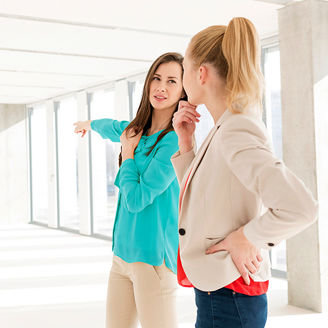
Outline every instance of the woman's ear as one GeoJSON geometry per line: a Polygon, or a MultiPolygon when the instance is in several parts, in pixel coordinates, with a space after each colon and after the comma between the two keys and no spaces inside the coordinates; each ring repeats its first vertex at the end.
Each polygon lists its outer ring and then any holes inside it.
{"type": "Polygon", "coordinates": [[[201,85],[205,84],[206,81],[208,76],[208,69],[205,65],[201,65],[199,68],[198,73],[199,77],[199,81],[201,85]]]}

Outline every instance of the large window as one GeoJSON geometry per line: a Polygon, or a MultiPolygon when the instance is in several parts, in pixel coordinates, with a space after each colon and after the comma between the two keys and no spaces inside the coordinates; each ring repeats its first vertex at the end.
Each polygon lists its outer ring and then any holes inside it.
{"type": "MultiPolygon", "coordinates": [[[[281,107],[281,96],[280,73],[280,54],[278,46],[264,49],[263,52],[263,68],[265,79],[265,92],[264,103],[265,107],[264,118],[268,131],[271,135],[276,156],[282,159],[282,130],[281,107]]],[[[272,266],[274,273],[281,274],[282,272],[286,272],[286,243],[283,242],[271,251],[271,256],[272,266]]]]}
{"type": "Polygon", "coordinates": [[[30,135],[30,147],[31,151],[30,155],[31,173],[31,215],[32,213],[31,221],[48,224],[48,174],[47,172],[48,168],[47,125],[47,115],[45,106],[40,106],[29,109],[30,135]]]}
{"type": "Polygon", "coordinates": [[[77,149],[78,151],[78,139],[74,133],[72,133],[73,127],[73,123],[77,121],[77,104],[75,98],[69,98],[56,103],[56,110],[57,133],[58,179],[58,190],[59,212],[59,223],[60,227],[68,228],[77,231],[79,230],[79,218],[78,195],[79,191],[78,180],[77,149]]]}
{"type": "Polygon", "coordinates": [[[268,129],[271,134],[274,147],[276,155],[280,158],[282,158],[282,129],[281,106],[281,96],[280,73],[280,53],[278,47],[272,47],[264,50],[264,65],[265,87],[265,118],[266,124],[268,129]]]}
{"type": "MultiPolygon", "coordinates": [[[[114,184],[115,179],[118,169],[118,158],[120,151],[120,144],[111,142],[112,141],[102,139],[100,135],[92,131],[91,138],[92,177],[93,217],[93,233],[111,237],[116,210],[118,191],[114,184]]],[[[92,120],[104,118],[108,118],[115,119],[114,108],[114,98],[115,94],[113,90],[111,91],[102,91],[91,94],[90,111],[92,120]]]]}

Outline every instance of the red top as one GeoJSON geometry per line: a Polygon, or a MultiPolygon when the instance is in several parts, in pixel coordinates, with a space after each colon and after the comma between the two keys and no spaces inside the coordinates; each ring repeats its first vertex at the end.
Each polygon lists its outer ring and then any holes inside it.
{"type": "MultiPolygon", "coordinates": [[[[246,285],[242,277],[241,277],[224,287],[231,289],[236,292],[247,295],[252,296],[261,295],[266,293],[269,285],[269,281],[261,282],[255,282],[250,277],[250,285],[246,285]]],[[[185,273],[181,262],[180,253],[180,249],[178,249],[177,270],[177,276],[178,282],[181,286],[186,287],[194,287],[189,280],[185,273]]],[[[180,195],[179,206],[179,211],[181,208],[181,200],[190,176],[191,170],[190,171],[184,187],[183,191],[180,195]]]]}

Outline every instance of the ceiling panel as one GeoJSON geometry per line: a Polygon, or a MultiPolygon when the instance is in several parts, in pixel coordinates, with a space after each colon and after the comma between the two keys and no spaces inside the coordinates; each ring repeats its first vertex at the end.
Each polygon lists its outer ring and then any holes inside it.
{"type": "Polygon", "coordinates": [[[204,1],[188,0],[167,0],[163,3],[146,0],[128,0],[124,1],[104,0],[93,0],[92,2],[84,0],[59,0],[55,1],[43,0],[30,0],[26,3],[19,0],[0,0],[0,103],[20,103],[36,101],[121,78],[146,71],[153,60],[161,54],[168,51],[177,51],[183,54],[191,36],[198,31],[212,24],[227,24],[233,16],[242,16],[252,19],[262,38],[277,33],[277,10],[282,5],[259,1],[237,0],[208,0],[204,1]]]}
{"type": "Polygon", "coordinates": [[[64,74],[89,75],[102,75],[100,76],[122,75],[119,73],[133,72],[139,70],[147,69],[151,63],[139,62],[130,62],[115,60],[110,60],[69,56],[65,56],[31,53],[26,53],[11,51],[0,51],[0,70],[9,70],[26,71],[64,74]]]}
{"type": "Polygon", "coordinates": [[[192,0],[167,0],[164,2],[144,0],[127,0],[123,1],[109,0],[93,0],[92,2],[85,0],[71,0],[67,1],[63,0],[52,1],[46,0],[30,0],[22,5],[22,1],[18,0],[1,0],[0,12],[11,14],[15,14],[54,19],[58,19],[75,22],[125,27],[168,32],[178,32],[188,34],[194,34],[199,30],[209,25],[218,24],[227,24],[232,17],[239,16],[243,16],[252,19],[260,31],[262,35],[276,30],[277,26],[277,18],[275,12],[281,5],[258,1],[240,0],[208,0],[204,1],[192,0]],[[265,25],[260,23],[265,21],[265,25]]]}
{"type": "Polygon", "coordinates": [[[109,30],[103,29],[61,24],[30,21],[6,18],[0,18],[0,48],[45,52],[51,52],[63,54],[72,54],[88,56],[92,58],[97,56],[121,58],[133,61],[146,61],[151,62],[157,55],[165,52],[169,49],[175,49],[183,52],[190,38],[182,37],[169,36],[162,34],[156,35],[149,33],[143,33],[132,31],[109,30]]]}

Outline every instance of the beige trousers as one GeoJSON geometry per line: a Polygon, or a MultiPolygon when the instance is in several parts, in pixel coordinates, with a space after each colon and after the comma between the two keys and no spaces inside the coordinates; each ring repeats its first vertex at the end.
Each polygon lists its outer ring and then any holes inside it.
{"type": "Polygon", "coordinates": [[[160,266],[153,266],[142,262],[128,263],[114,255],[112,267],[110,273],[108,287],[106,315],[106,328],[135,328],[140,320],[142,328],[177,328],[178,324],[176,306],[176,300],[177,282],[175,274],[163,264],[160,266]]]}

